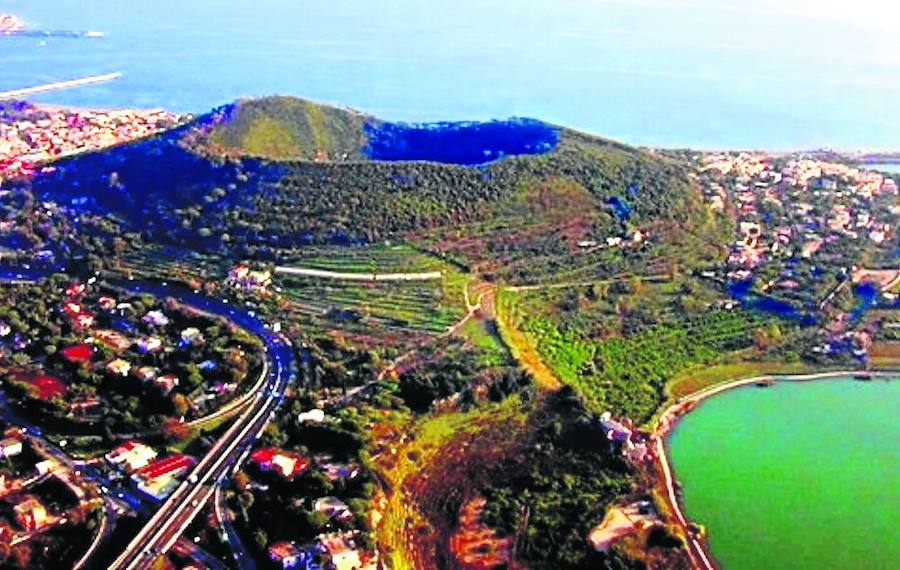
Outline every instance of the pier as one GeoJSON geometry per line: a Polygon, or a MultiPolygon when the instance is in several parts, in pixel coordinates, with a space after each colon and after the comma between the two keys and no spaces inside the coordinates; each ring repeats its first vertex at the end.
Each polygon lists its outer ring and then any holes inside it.
{"type": "Polygon", "coordinates": [[[90,84],[102,83],[114,80],[121,77],[122,73],[117,72],[107,74],[92,76],[76,79],[56,82],[14,90],[0,92],[0,100],[28,97],[29,96],[41,93],[77,87],[90,84]]]}

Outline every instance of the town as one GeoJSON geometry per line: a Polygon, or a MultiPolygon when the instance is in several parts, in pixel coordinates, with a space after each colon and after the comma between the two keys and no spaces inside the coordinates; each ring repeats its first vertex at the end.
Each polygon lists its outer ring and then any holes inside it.
{"type": "MultiPolygon", "coordinates": [[[[434,567],[443,559],[464,570],[500,568],[708,567],[703,526],[686,519],[664,447],[674,420],[734,375],[837,367],[871,379],[897,352],[897,180],[855,163],[801,153],[643,151],[563,130],[559,147],[473,167],[429,161],[322,161],[323,149],[302,147],[306,161],[265,160],[255,152],[222,148],[259,128],[311,114],[314,123],[364,126],[357,114],[300,100],[274,98],[237,104],[196,119],[168,112],[63,110],[22,103],[4,103],[0,291],[0,531],[2,564],[23,569],[46,567],[48,559],[73,568],[376,570],[385,567],[434,567]],[[159,156],[172,157],[177,177],[158,167],[159,156]]],[[[316,132],[318,144],[357,144],[357,133],[316,132]]],[[[770,387],[768,375],[744,382],[770,387]]]]}
{"type": "Polygon", "coordinates": [[[872,331],[871,327],[857,327],[855,332],[851,330],[852,321],[862,316],[860,304],[869,303],[877,291],[890,303],[897,298],[900,274],[895,257],[900,208],[897,204],[898,183],[895,177],[857,165],[805,156],[801,153],[790,155],[737,152],[693,155],[697,178],[712,209],[728,213],[735,220],[736,238],[730,245],[724,278],[738,282],[752,282],[754,291],[769,298],[785,302],[781,309],[824,313],[829,338],[814,350],[826,353],[839,350],[845,341],[851,343],[855,356],[865,358],[872,331]]]}
{"type": "Polygon", "coordinates": [[[0,101],[0,187],[5,179],[30,175],[53,160],[146,137],[170,128],[185,120],[185,116],[160,110],[74,110],[14,101],[0,101]]]}

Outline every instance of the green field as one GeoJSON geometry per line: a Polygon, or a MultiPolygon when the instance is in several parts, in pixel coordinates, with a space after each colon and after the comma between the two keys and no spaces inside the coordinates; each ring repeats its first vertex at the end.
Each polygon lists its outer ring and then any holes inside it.
{"type": "Polygon", "coordinates": [[[279,276],[276,282],[282,295],[287,298],[289,311],[299,322],[309,325],[343,328],[362,332],[380,328],[392,330],[439,334],[444,332],[464,314],[464,305],[456,302],[452,295],[445,291],[443,283],[435,280],[408,282],[362,282],[314,279],[294,276],[279,276]]]}
{"type": "Polygon", "coordinates": [[[279,265],[318,269],[337,272],[360,273],[391,273],[440,271],[446,269],[446,265],[438,259],[418,251],[407,245],[360,247],[348,246],[308,246],[287,252],[279,265]]]}

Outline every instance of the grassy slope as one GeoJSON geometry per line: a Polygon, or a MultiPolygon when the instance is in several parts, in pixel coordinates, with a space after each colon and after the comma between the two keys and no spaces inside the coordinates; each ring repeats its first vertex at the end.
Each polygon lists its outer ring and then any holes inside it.
{"type": "Polygon", "coordinates": [[[347,158],[363,159],[360,149],[365,145],[366,139],[362,127],[367,119],[366,115],[291,97],[267,97],[263,98],[238,101],[231,119],[215,126],[209,134],[209,141],[229,153],[285,160],[341,159],[346,153],[347,158]]]}

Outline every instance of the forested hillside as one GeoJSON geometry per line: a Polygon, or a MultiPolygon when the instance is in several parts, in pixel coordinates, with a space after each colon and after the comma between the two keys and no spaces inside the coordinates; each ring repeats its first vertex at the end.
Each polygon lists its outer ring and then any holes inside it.
{"type": "MultiPolygon", "coordinates": [[[[422,156],[422,149],[408,147],[418,141],[439,149],[444,128],[450,143],[464,135],[484,146],[485,163],[472,165],[424,160],[366,160],[367,136],[386,125],[359,113],[292,98],[276,97],[228,105],[186,126],[154,138],[57,162],[55,171],[34,181],[38,195],[75,205],[84,210],[116,213],[135,229],[183,246],[250,256],[313,243],[371,243],[389,239],[411,241],[485,273],[495,272],[512,280],[533,281],[552,273],[586,271],[589,275],[614,273],[636,263],[652,264],[671,256],[673,247],[694,250],[709,221],[685,172],[674,162],[634,148],[527,119],[480,123],[437,123],[431,126],[392,127],[378,136],[382,148],[389,132],[396,156],[422,156]]],[[[471,162],[472,146],[460,160],[471,162]]]]}

